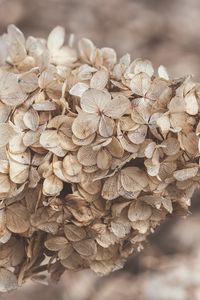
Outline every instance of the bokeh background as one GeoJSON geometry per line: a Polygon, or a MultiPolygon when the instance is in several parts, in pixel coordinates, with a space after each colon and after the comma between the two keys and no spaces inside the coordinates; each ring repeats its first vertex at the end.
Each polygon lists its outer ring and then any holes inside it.
{"type": "MultiPolygon", "coordinates": [[[[171,76],[176,77],[191,74],[200,81],[200,0],[194,0],[62,0],[0,0],[0,33],[4,32],[8,24],[14,23],[27,35],[46,37],[51,29],[57,25],[64,26],[68,34],[74,33],[77,38],[84,37],[90,38],[100,47],[105,46],[114,47],[120,55],[130,52],[132,58],[141,57],[150,59],[157,68],[161,63],[166,66],[171,76]]],[[[0,299],[7,300],[106,300],[114,299],[119,300],[200,300],[200,198],[198,191],[193,198],[191,210],[192,214],[186,219],[179,218],[168,220],[150,237],[150,241],[144,251],[130,258],[123,269],[105,277],[98,277],[88,270],[76,273],[66,272],[59,284],[54,286],[44,286],[30,282],[18,291],[7,294],[1,294],[0,299]]]]}

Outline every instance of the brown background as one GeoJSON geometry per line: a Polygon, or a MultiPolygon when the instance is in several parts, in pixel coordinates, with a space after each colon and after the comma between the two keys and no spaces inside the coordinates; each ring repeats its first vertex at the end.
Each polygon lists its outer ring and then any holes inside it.
{"type": "Polygon", "coordinates": [[[200,78],[200,15],[200,0],[93,0],[0,0],[0,28],[1,32],[6,31],[6,26],[10,23],[15,23],[24,31],[26,35],[36,35],[45,37],[52,28],[57,25],[62,25],[66,28],[67,34],[73,32],[78,38],[83,36],[90,38],[99,46],[110,46],[115,48],[120,55],[130,51],[132,58],[139,57],[145,57],[151,59],[156,67],[160,64],[165,64],[168,68],[172,76],[180,76],[187,73],[193,74],[200,78]]]}
{"type": "MultiPolygon", "coordinates": [[[[162,63],[167,67],[171,75],[176,77],[191,73],[200,80],[200,0],[88,0],[0,0],[0,30],[3,34],[8,24],[14,23],[28,35],[46,37],[53,26],[60,25],[65,26],[67,34],[74,33],[78,37],[89,37],[99,46],[107,46],[114,47],[120,55],[130,52],[132,58],[143,57],[151,59],[156,68],[162,63]]],[[[99,278],[89,271],[74,273],[66,273],[58,286],[45,287],[34,283],[29,283],[18,291],[5,295],[1,295],[0,298],[6,300],[98,300],[105,300],[109,299],[122,300],[200,300],[200,261],[197,254],[200,248],[200,239],[199,235],[200,219],[198,206],[199,198],[198,193],[194,199],[192,209],[196,214],[186,220],[179,219],[167,221],[152,237],[150,244],[142,254],[136,255],[130,259],[123,270],[103,278],[99,278]],[[169,276],[174,282],[168,284],[169,276]],[[174,272],[177,276],[173,280],[174,272]],[[165,274],[169,268],[169,273],[165,274]]]]}

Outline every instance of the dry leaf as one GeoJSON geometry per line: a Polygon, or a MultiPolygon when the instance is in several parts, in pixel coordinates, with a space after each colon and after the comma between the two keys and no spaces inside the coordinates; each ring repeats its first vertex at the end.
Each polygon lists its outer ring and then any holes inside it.
{"type": "Polygon", "coordinates": [[[9,230],[14,233],[22,233],[26,232],[29,228],[30,227],[29,216],[28,210],[22,205],[18,203],[16,203],[14,204],[9,206],[6,211],[6,225],[9,230]]]}

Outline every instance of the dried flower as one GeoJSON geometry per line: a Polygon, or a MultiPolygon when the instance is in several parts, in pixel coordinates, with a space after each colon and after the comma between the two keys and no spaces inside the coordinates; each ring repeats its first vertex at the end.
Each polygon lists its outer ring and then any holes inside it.
{"type": "Polygon", "coordinates": [[[88,267],[98,273],[105,274],[122,267],[124,260],[133,252],[141,249],[148,236],[169,214],[178,213],[187,214],[190,198],[200,182],[199,161],[199,105],[200,101],[199,85],[187,77],[176,80],[170,79],[165,68],[160,65],[157,76],[149,60],[137,59],[132,62],[128,54],[117,60],[115,51],[110,48],[98,48],[88,39],[81,39],[77,50],[71,43],[65,46],[65,30],[58,26],[49,34],[48,41],[31,37],[26,39],[21,31],[13,25],[9,25],[7,33],[0,39],[2,44],[0,57],[5,57],[0,66],[0,254],[0,291],[8,291],[21,285],[29,278],[39,279],[39,272],[50,273],[52,279],[58,279],[65,269],[78,270],[88,267]]]}

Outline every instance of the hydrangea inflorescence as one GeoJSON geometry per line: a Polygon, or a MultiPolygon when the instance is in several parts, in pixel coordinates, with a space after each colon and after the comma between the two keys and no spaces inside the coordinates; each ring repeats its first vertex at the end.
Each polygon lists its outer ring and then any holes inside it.
{"type": "Polygon", "coordinates": [[[49,35],[47,40],[30,36],[26,39],[21,31],[13,25],[9,25],[7,33],[0,37],[0,224],[0,291],[8,291],[21,285],[29,278],[37,280],[43,279],[43,272],[49,272],[52,279],[57,280],[65,269],[76,270],[89,268],[98,273],[104,274],[121,268],[127,257],[136,251],[140,250],[148,235],[170,214],[187,214],[191,196],[200,183],[198,137],[200,133],[199,113],[200,101],[200,85],[194,82],[190,76],[174,80],[169,78],[164,66],[159,66],[157,76],[150,61],[136,58],[132,63],[129,53],[117,60],[116,52],[110,48],[97,48],[89,39],[81,39],[75,48],[73,36],[70,36],[68,46],[64,46],[65,36],[64,28],[58,26],[49,35]]]}

